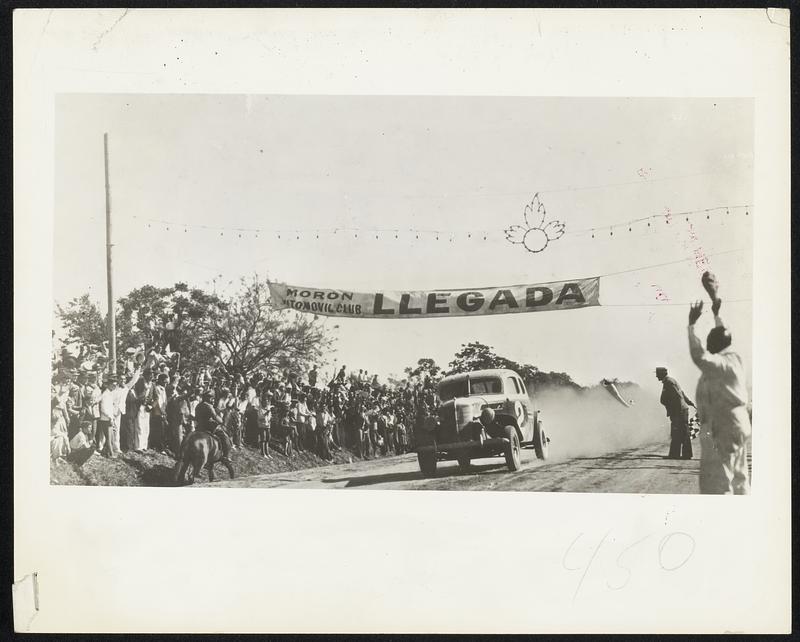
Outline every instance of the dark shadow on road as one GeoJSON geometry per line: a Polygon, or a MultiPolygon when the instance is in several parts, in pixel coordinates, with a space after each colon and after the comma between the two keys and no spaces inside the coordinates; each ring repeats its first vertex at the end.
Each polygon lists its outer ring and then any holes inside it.
{"type": "Polygon", "coordinates": [[[329,478],[324,478],[320,481],[324,483],[335,483],[346,482],[344,488],[363,486],[384,483],[406,481],[425,478],[420,472],[416,471],[408,472],[394,473],[379,475],[373,475],[357,477],[329,478]]]}
{"type": "Polygon", "coordinates": [[[347,482],[344,488],[374,485],[378,484],[427,479],[439,479],[455,477],[495,474],[501,473],[507,470],[505,463],[501,464],[471,465],[468,469],[463,470],[456,466],[447,466],[438,469],[434,476],[427,478],[419,471],[398,472],[363,476],[351,476],[336,478],[322,478],[322,483],[336,483],[347,482]]]}

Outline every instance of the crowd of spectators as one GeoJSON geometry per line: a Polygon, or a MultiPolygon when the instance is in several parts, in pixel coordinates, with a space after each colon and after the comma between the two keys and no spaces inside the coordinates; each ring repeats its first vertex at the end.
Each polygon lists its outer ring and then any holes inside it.
{"type": "Polygon", "coordinates": [[[323,380],[316,365],[306,372],[284,371],[257,371],[247,375],[227,371],[220,362],[194,371],[180,370],[180,354],[129,350],[118,375],[105,375],[102,361],[76,359],[65,350],[58,359],[54,357],[51,403],[51,457],[57,464],[80,453],[117,457],[121,451],[157,451],[178,458],[184,438],[194,430],[212,431],[207,418],[213,416],[213,433],[229,440],[228,447],[233,451],[247,447],[256,449],[264,458],[272,458],[275,451],[288,458],[307,450],[328,461],[336,450],[348,449],[361,458],[407,453],[414,448],[414,426],[434,412],[438,403],[433,382],[427,377],[388,384],[363,370],[349,371],[345,365],[323,380]],[[211,405],[214,412],[204,414],[201,423],[194,414],[199,404],[211,405]]]}

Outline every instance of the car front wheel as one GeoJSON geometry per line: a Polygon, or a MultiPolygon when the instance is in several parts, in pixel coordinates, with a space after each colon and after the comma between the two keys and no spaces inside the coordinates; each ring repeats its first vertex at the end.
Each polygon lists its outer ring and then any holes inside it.
{"type": "Polygon", "coordinates": [[[505,458],[509,470],[513,472],[520,470],[521,466],[521,448],[519,439],[515,429],[513,426],[505,426],[505,436],[509,441],[506,447],[505,458]]]}
{"type": "Polygon", "coordinates": [[[541,421],[538,420],[534,428],[533,443],[536,457],[543,460],[547,459],[549,450],[547,437],[541,421]]]}

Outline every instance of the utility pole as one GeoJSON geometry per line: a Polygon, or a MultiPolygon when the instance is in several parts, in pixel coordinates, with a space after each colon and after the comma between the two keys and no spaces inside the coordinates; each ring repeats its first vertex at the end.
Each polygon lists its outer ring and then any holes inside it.
{"type": "Polygon", "coordinates": [[[109,374],[117,376],[116,343],[115,303],[113,289],[112,254],[112,240],[111,209],[109,179],[108,142],[108,134],[104,132],[104,155],[106,222],[106,247],[107,269],[108,324],[110,349],[109,374]]]}

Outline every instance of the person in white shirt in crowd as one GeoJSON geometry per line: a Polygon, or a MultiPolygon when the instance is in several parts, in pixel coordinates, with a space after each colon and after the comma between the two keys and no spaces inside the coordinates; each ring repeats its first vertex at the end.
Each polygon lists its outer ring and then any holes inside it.
{"type": "Polygon", "coordinates": [[[229,388],[224,387],[220,389],[215,409],[218,415],[224,418],[224,414],[229,407],[231,399],[231,393],[229,388]]]}
{"type": "Polygon", "coordinates": [[[122,357],[126,376],[130,376],[133,372],[135,368],[134,363],[134,359],[137,351],[136,348],[130,347],[125,350],[125,351],[122,357]]]}
{"type": "Polygon", "coordinates": [[[260,402],[256,388],[256,382],[255,378],[251,378],[248,382],[246,390],[247,396],[247,402],[254,407],[259,407],[260,402]]]}
{"type": "Polygon", "coordinates": [[[309,410],[306,404],[306,399],[304,394],[299,394],[297,404],[295,407],[297,415],[298,446],[300,450],[305,450],[308,442],[308,426],[309,410]]]}
{"type": "Polygon", "coordinates": [[[387,447],[389,451],[396,452],[397,448],[397,443],[396,428],[397,418],[390,406],[386,415],[386,430],[388,443],[387,447]]]}
{"type": "Polygon", "coordinates": [[[712,309],[715,319],[715,326],[708,334],[705,349],[695,330],[695,324],[701,315],[703,307],[702,301],[695,302],[690,308],[688,331],[690,356],[701,372],[697,385],[696,397],[701,439],[700,492],[704,494],[749,494],[750,486],[747,459],[748,442],[751,432],[745,371],[741,356],[731,347],[732,337],[719,315],[721,301],[717,295],[715,278],[706,272],[703,282],[712,298],[712,309]]]}
{"type": "Polygon", "coordinates": [[[71,450],[70,459],[73,463],[82,466],[89,459],[93,456],[96,451],[90,436],[92,429],[92,423],[88,420],[81,421],[81,429],[70,441],[70,446],[71,450]]]}
{"type": "Polygon", "coordinates": [[[134,388],[138,405],[138,413],[136,417],[136,423],[133,448],[139,453],[143,452],[149,448],[150,436],[150,417],[152,408],[154,401],[154,384],[152,380],[152,371],[146,366],[141,378],[136,381],[134,388]]]}
{"type": "Polygon", "coordinates": [[[249,393],[246,388],[239,393],[238,399],[235,404],[234,409],[238,416],[232,419],[230,423],[232,435],[230,435],[236,450],[243,446],[242,437],[244,419],[249,407],[254,407],[249,398],[249,393]]]}
{"type": "Polygon", "coordinates": [[[61,464],[71,451],[68,436],[67,425],[64,412],[59,406],[59,401],[57,397],[51,398],[51,419],[50,450],[51,458],[55,464],[61,464]]]}
{"type": "Polygon", "coordinates": [[[198,387],[203,388],[211,384],[212,378],[210,365],[202,368],[198,375],[197,383],[198,387]]]}
{"type": "Polygon", "coordinates": [[[91,442],[89,438],[89,434],[91,430],[91,423],[88,421],[84,421],[81,426],[81,430],[70,440],[70,447],[73,451],[80,450],[87,448],[91,448],[91,442]]]}
{"type": "Polygon", "coordinates": [[[69,371],[63,371],[57,375],[55,387],[53,391],[53,396],[57,401],[57,407],[63,414],[67,427],[68,435],[73,420],[79,413],[79,409],[75,407],[73,395],[71,394],[73,386],[69,371]]]}
{"type": "Polygon", "coordinates": [[[397,439],[397,454],[404,454],[407,449],[407,433],[405,425],[401,415],[398,419],[396,427],[397,439]]]}
{"type": "Polygon", "coordinates": [[[142,372],[136,370],[132,378],[122,387],[118,387],[118,381],[116,375],[109,375],[106,379],[106,385],[100,399],[100,418],[98,425],[97,450],[102,454],[114,459],[118,454],[120,422],[125,406],[125,402],[129,389],[136,384],[142,372]]]}
{"type": "Polygon", "coordinates": [[[329,408],[326,404],[320,404],[317,414],[317,427],[322,440],[325,445],[322,447],[323,457],[326,451],[330,454],[330,449],[335,447],[333,440],[334,417],[329,408]]]}

